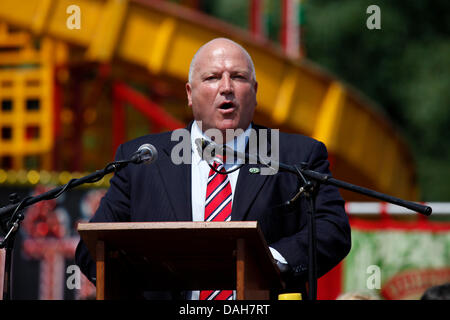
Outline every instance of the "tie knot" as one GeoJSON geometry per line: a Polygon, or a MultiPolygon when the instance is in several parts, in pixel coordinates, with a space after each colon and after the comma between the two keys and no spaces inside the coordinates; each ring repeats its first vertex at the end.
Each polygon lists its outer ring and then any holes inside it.
{"type": "Polygon", "coordinates": [[[225,154],[221,155],[222,154],[216,154],[214,160],[214,162],[218,162],[222,164],[224,164],[226,161],[226,156],[225,154]]]}
{"type": "Polygon", "coordinates": [[[221,167],[219,171],[221,171],[221,172],[225,170],[223,166],[223,162],[218,160],[214,160],[213,164],[213,168],[217,170],[219,166],[220,167],[221,167]]]}

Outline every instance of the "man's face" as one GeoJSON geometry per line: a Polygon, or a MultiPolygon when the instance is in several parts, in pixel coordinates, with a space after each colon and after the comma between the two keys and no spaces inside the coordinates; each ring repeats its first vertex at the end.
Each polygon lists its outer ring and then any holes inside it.
{"type": "Polygon", "coordinates": [[[211,43],[202,49],[197,56],[192,75],[191,83],[185,84],[188,98],[188,105],[192,108],[195,121],[202,121],[202,130],[205,131],[211,128],[217,128],[224,134],[226,129],[235,129],[240,128],[246,130],[253,118],[256,101],[257,84],[253,77],[250,63],[245,53],[237,46],[230,42],[220,40],[211,43]]]}

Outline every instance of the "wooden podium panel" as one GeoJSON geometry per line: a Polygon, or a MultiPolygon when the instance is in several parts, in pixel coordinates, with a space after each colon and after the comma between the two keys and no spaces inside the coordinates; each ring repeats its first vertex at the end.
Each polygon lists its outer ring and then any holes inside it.
{"type": "Polygon", "coordinates": [[[273,261],[271,254],[256,221],[233,221],[229,222],[141,222],[119,223],[79,223],[78,231],[97,264],[97,299],[122,298],[127,290],[176,290],[237,289],[237,299],[268,299],[270,289],[282,289],[283,285],[278,268],[273,261]]]}

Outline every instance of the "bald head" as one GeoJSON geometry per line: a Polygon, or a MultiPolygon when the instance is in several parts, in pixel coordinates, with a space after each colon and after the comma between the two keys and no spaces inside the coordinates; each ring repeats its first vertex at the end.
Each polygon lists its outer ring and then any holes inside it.
{"type": "Polygon", "coordinates": [[[202,130],[217,129],[225,136],[226,129],[247,129],[253,118],[254,111],[257,104],[256,100],[257,84],[252,60],[246,50],[236,43],[228,39],[218,38],[207,43],[200,48],[192,60],[189,76],[189,81],[186,85],[186,90],[188,101],[188,106],[192,108],[194,118],[198,123],[202,122],[202,130]]]}
{"type": "Polygon", "coordinates": [[[216,38],[202,45],[195,54],[191,61],[188,78],[188,83],[192,83],[193,76],[196,71],[197,61],[199,57],[201,57],[203,52],[211,50],[215,48],[221,48],[237,47],[243,53],[248,61],[249,69],[251,70],[251,74],[254,82],[256,81],[256,77],[255,73],[254,66],[252,59],[248,52],[239,44],[229,39],[225,38],[216,38]]]}

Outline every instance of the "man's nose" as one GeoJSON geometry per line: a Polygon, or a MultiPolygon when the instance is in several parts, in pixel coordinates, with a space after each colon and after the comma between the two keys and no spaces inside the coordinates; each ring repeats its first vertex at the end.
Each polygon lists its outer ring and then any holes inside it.
{"type": "Polygon", "coordinates": [[[220,90],[221,94],[228,94],[233,92],[233,86],[232,81],[230,75],[226,74],[225,74],[222,76],[220,90]]]}

